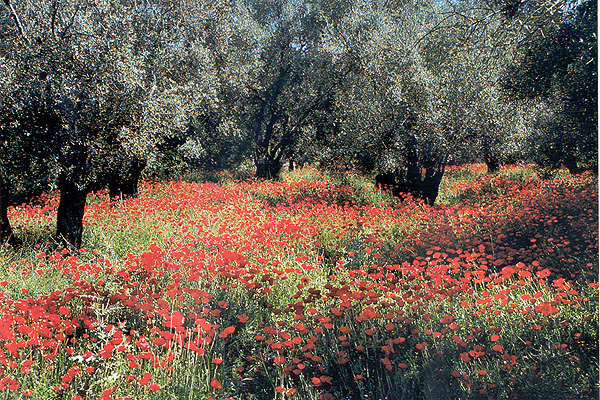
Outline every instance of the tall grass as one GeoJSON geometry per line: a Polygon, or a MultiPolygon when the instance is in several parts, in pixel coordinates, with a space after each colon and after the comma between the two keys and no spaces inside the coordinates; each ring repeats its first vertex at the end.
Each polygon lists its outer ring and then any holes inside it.
{"type": "Polygon", "coordinates": [[[22,246],[0,248],[0,351],[0,398],[134,399],[316,399],[340,398],[581,399],[598,397],[598,240],[597,179],[591,175],[546,177],[527,167],[505,169],[491,176],[477,166],[448,170],[436,207],[396,199],[375,189],[370,178],[351,173],[337,174],[308,169],[288,173],[278,182],[226,179],[221,183],[145,182],[137,199],[111,203],[103,192],[90,196],[86,213],[84,248],[78,255],[67,255],[51,240],[57,199],[52,193],[34,206],[10,209],[10,216],[22,246]]]}

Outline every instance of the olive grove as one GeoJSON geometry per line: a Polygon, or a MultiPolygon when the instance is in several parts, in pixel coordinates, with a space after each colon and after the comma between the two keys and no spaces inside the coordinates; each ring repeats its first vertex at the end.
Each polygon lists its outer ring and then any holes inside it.
{"type": "Polygon", "coordinates": [[[56,233],[59,241],[73,249],[81,246],[83,213],[88,192],[108,186],[111,196],[135,196],[141,174],[184,170],[191,167],[215,170],[250,164],[258,178],[277,178],[283,164],[313,163],[325,167],[361,168],[400,196],[409,193],[433,205],[446,164],[483,161],[493,173],[502,162],[531,161],[550,167],[566,166],[571,172],[597,168],[597,2],[592,0],[575,3],[559,2],[470,0],[452,1],[422,0],[385,1],[381,0],[222,0],[211,2],[152,0],[5,0],[0,7],[0,147],[0,239],[13,238],[6,208],[55,187],[60,193],[56,233]]]}

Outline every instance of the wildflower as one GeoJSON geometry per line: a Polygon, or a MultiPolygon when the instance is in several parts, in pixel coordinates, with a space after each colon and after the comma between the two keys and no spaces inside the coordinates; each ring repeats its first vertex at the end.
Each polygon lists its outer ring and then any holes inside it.
{"type": "Polygon", "coordinates": [[[152,374],[147,372],[144,372],[141,379],[140,377],[138,380],[138,383],[142,386],[147,385],[150,381],[152,377],[152,374]]]}
{"type": "Polygon", "coordinates": [[[245,314],[243,314],[238,317],[240,323],[245,324],[249,319],[249,317],[245,314]]]}
{"type": "Polygon", "coordinates": [[[221,338],[225,338],[229,336],[231,334],[235,332],[235,327],[231,326],[230,326],[226,328],[218,335],[221,338]]]}
{"type": "Polygon", "coordinates": [[[153,383],[149,385],[149,389],[152,391],[156,392],[161,390],[160,384],[159,386],[157,383],[153,383]]]}

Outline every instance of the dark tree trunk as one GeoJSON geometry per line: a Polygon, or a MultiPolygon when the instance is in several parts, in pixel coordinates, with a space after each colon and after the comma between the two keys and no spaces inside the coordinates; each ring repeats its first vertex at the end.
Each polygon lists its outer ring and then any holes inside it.
{"type": "Polygon", "coordinates": [[[57,239],[69,250],[79,249],[82,243],[83,223],[83,219],[87,194],[87,190],[79,188],[72,180],[62,178],[59,183],[60,199],[57,212],[57,239]]]}
{"type": "Polygon", "coordinates": [[[500,165],[499,161],[497,157],[489,153],[485,154],[484,155],[484,161],[487,167],[487,171],[491,174],[496,173],[499,169],[500,165]]]}
{"type": "Polygon", "coordinates": [[[483,147],[483,158],[486,165],[488,173],[492,174],[498,171],[500,166],[499,160],[497,156],[493,153],[488,142],[484,138],[483,147]]]}
{"type": "Polygon", "coordinates": [[[117,173],[109,183],[109,194],[110,198],[134,198],[138,196],[138,186],[140,177],[142,172],[146,166],[146,160],[134,160],[131,165],[128,171],[125,171],[124,177],[117,173]]]}
{"type": "Polygon", "coordinates": [[[579,167],[578,169],[577,163],[575,157],[569,156],[568,155],[565,159],[564,163],[570,174],[576,174],[580,172],[579,167]]]}
{"type": "Polygon", "coordinates": [[[439,191],[439,187],[445,171],[445,166],[446,165],[442,164],[434,167],[426,168],[424,176],[422,183],[422,197],[429,205],[433,206],[438,195],[439,191]]]}
{"type": "Polygon", "coordinates": [[[255,163],[256,167],[256,172],[255,177],[261,179],[278,179],[279,175],[282,165],[280,161],[266,158],[263,158],[255,163]]]}
{"type": "Polygon", "coordinates": [[[7,213],[9,201],[9,190],[7,185],[0,179],[0,243],[4,243],[7,242],[12,243],[14,239],[12,229],[8,217],[7,213]]]}
{"type": "Polygon", "coordinates": [[[419,163],[418,165],[410,165],[404,170],[396,172],[381,173],[377,175],[375,179],[378,187],[385,190],[391,191],[394,196],[404,199],[405,195],[409,194],[416,198],[424,200],[428,204],[433,206],[437,197],[439,192],[439,188],[445,169],[444,164],[424,168],[424,173],[422,167],[419,163]]]}
{"type": "Polygon", "coordinates": [[[109,192],[109,196],[111,200],[113,199],[120,198],[121,192],[120,186],[120,182],[116,176],[113,176],[111,180],[108,182],[109,192]]]}

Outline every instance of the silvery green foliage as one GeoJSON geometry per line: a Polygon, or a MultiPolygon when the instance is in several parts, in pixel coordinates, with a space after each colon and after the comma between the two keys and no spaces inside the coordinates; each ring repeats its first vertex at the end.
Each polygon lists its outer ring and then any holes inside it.
{"type": "Polygon", "coordinates": [[[351,60],[346,49],[331,48],[332,36],[336,34],[331,26],[332,22],[323,5],[327,2],[269,1],[232,1],[223,6],[219,15],[205,22],[209,33],[207,42],[215,61],[215,69],[220,83],[219,106],[220,126],[236,127],[230,131],[239,133],[242,141],[247,142],[250,154],[262,176],[275,176],[283,160],[297,157],[301,143],[310,143],[314,137],[316,117],[350,71],[351,60]]]}
{"type": "Polygon", "coordinates": [[[541,33],[525,46],[520,47],[521,52],[518,62],[511,66],[503,83],[507,93],[527,103],[534,102],[544,102],[551,113],[540,113],[537,118],[537,128],[528,139],[529,145],[527,149],[531,159],[541,165],[548,167],[566,166],[572,173],[584,170],[597,170],[598,129],[597,104],[598,93],[597,62],[597,1],[583,1],[570,3],[563,11],[562,15],[546,24],[541,33]]]}
{"type": "Polygon", "coordinates": [[[524,136],[529,133],[526,123],[528,108],[505,98],[499,85],[507,67],[516,60],[518,44],[527,38],[528,32],[521,21],[508,21],[497,4],[480,1],[447,2],[413,0],[395,3],[371,1],[354,1],[351,10],[337,27],[360,61],[360,72],[338,98],[340,113],[337,123],[340,128],[324,158],[325,162],[353,160],[369,169],[377,167],[386,171],[408,163],[407,150],[414,148],[419,159],[424,162],[465,161],[481,160],[486,153],[499,157],[518,151],[524,136]]]}
{"type": "Polygon", "coordinates": [[[500,84],[506,66],[515,60],[516,43],[521,35],[518,27],[511,25],[498,10],[481,2],[477,8],[473,4],[459,2],[447,3],[438,16],[437,30],[429,35],[422,49],[423,58],[435,87],[432,98],[432,115],[436,125],[442,129],[447,142],[448,149],[456,161],[477,159],[487,153],[499,158],[508,150],[515,148],[511,144],[524,134],[523,127],[519,122],[522,118],[521,110],[502,95],[500,84]]]}
{"type": "Polygon", "coordinates": [[[432,21],[432,8],[424,8],[425,2],[404,2],[398,5],[381,2],[364,2],[358,1],[353,3],[351,10],[341,22],[339,29],[348,47],[352,48],[359,60],[359,72],[353,76],[354,81],[338,94],[341,114],[337,124],[341,127],[332,144],[340,162],[345,159],[369,169],[377,168],[391,170],[406,164],[407,150],[415,148],[420,158],[429,158],[439,153],[443,139],[433,123],[431,108],[431,93],[434,89],[429,71],[425,68],[419,51],[422,38],[426,36],[432,21]]]}
{"type": "Polygon", "coordinates": [[[101,180],[102,170],[119,164],[118,158],[150,158],[162,138],[185,128],[190,115],[199,108],[209,107],[215,98],[215,78],[211,75],[212,61],[202,42],[203,36],[190,32],[186,24],[185,11],[180,3],[168,1],[48,0],[15,2],[1,9],[2,30],[5,34],[0,54],[6,67],[0,79],[5,109],[19,109],[37,107],[59,117],[60,123],[53,132],[56,149],[55,157],[47,157],[54,169],[77,180],[80,186],[101,180]]]}
{"type": "Polygon", "coordinates": [[[553,18],[546,5],[528,4],[510,11],[510,1],[366,0],[221,0],[210,2],[153,0],[11,1],[0,7],[0,59],[5,67],[0,72],[3,124],[24,124],[16,115],[44,115],[58,118],[60,123],[44,128],[53,137],[55,151],[44,153],[52,171],[74,175],[80,183],[102,180],[103,170],[123,169],[131,159],[142,159],[154,164],[161,142],[178,143],[181,154],[191,160],[213,159],[212,165],[226,165],[213,160],[229,151],[239,153],[234,159],[251,158],[265,175],[274,175],[284,160],[355,164],[386,169],[409,164],[412,158],[434,163],[475,159],[485,152],[497,155],[516,151],[532,128],[528,114],[531,107],[505,99],[498,86],[507,66],[515,62],[524,43],[529,43],[543,25],[553,18]],[[191,118],[209,122],[206,129],[189,129],[191,118]]]}

